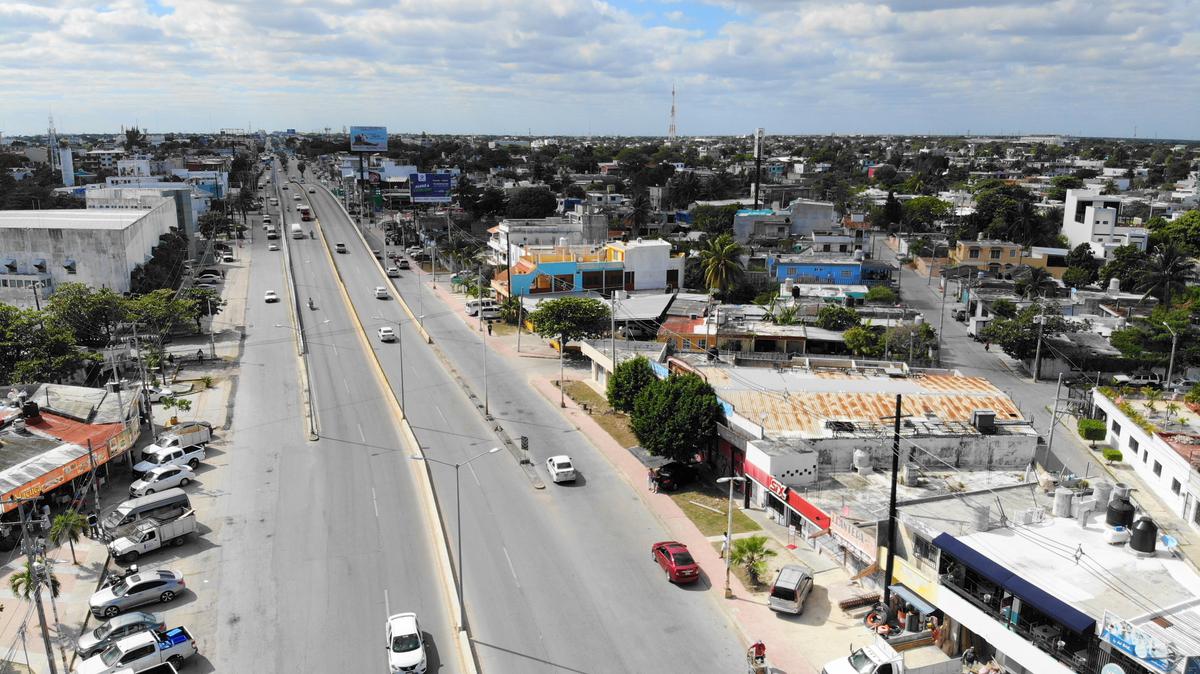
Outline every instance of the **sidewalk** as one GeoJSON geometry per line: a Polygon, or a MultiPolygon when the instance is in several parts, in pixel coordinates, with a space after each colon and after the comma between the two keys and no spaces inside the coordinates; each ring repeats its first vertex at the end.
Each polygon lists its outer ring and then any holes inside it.
{"type": "MultiPolygon", "coordinates": [[[[518,342],[517,327],[497,322],[493,333],[487,337],[489,345],[492,349],[510,358],[540,358],[557,360],[559,356],[558,351],[552,347],[541,337],[523,330],[520,336],[520,347],[518,352],[518,342]]],[[[465,308],[467,298],[464,294],[448,291],[449,284],[444,281],[432,286],[432,294],[437,297],[473,331],[479,332],[479,318],[466,315],[465,308]]],[[[486,331],[488,322],[485,318],[482,330],[486,331]]]]}
{"type": "MultiPolygon", "coordinates": [[[[746,644],[761,640],[767,645],[768,659],[774,672],[794,674],[815,673],[827,662],[873,641],[873,637],[858,618],[836,608],[840,599],[859,592],[842,568],[817,554],[806,541],[797,540],[794,551],[787,548],[787,529],[769,520],[765,513],[752,510],[741,510],[761,526],[777,556],[768,562],[768,579],[784,564],[801,563],[813,569],[817,583],[800,616],[791,616],[774,612],[767,607],[766,592],[750,592],[734,574],[729,582],[735,598],[724,599],[724,561],[720,556],[721,536],[705,537],[667,494],[649,492],[645,486],[646,468],[639,458],[618,443],[569,397],[563,415],[590,440],[623,476],[649,509],[664,525],[671,536],[687,546],[705,573],[708,583],[707,591],[737,628],[746,644]]],[[[532,379],[531,384],[546,398],[557,403],[560,394],[552,379],[532,379]]]]}

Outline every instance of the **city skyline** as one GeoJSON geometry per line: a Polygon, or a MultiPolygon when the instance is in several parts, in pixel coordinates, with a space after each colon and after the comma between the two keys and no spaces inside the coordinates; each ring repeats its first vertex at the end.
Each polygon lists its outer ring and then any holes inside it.
{"type": "Polygon", "coordinates": [[[982,0],[966,5],[935,0],[842,4],[753,0],[682,2],[666,0],[557,1],[531,4],[512,1],[424,3],[378,0],[279,7],[255,0],[232,6],[210,1],[120,0],[98,8],[73,0],[40,4],[0,3],[0,37],[9,46],[0,57],[0,72],[16,94],[0,102],[0,132],[7,136],[43,133],[52,113],[60,133],[106,133],[134,124],[152,133],[243,128],[318,130],[358,123],[386,125],[391,131],[434,134],[667,136],[673,83],[677,90],[677,123],[680,136],[743,135],[762,125],[772,135],[881,133],[947,135],[1050,133],[1083,136],[1195,139],[1200,110],[1200,23],[1182,1],[1145,4],[982,0]]]}

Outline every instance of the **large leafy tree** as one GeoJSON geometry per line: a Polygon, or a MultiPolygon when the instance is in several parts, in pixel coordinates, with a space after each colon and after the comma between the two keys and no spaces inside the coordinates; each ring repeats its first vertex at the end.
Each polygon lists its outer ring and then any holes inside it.
{"type": "Polygon", "coordinates": [[[843,337],[846,348],[854,355],[869,357],[880,357],[884,351],[882,336],[877,331],[869,326],[857,325],[844,331],[843,337]]]}
{"type": "Polygon", "coordinates": [[[903,219],[907,229],[911,231],[929,231],[935,223],[947,217],[953,212],[951,204],[936,197],[930,196],[919,196],[911,199],[903,204],[903,219]]]}
{"type": "Polygon", "coordinates": [[[1046,304],[1043,319],[1043,305],[1035,302],[1011,318],[994,318],[982,331],[983,338],[1000,346],[1007,355],[1018,360],[1027,360],[1035,357],[1039,331],[1039,321],[1044,320],[1043,336],[1073,332],[1078,328],[1063,318],[1056,304],[1046,304]]]}
{"type": "Polygon", "coordinates": [[[120,294],[108,288],[94,289],[82,283],[64,283],[57,286],[54,293],[45,305],[45,311],[54,321],[70,330],[75,341],[81,345],[91,347],[103,347],[109,343],[118,325],[124,322],[128,315],[128,301],[120,294]]]}
{"type": "Polygon", "coordinates": [[[700,260],[705,282],[710,289],[716,289],[723,292],[729,290],[743,274],[743,267],[740,259],[743,249],[729,234],[722,234],[710,240],[700,253],[700,260]]]}
{"type": "Polygon", "coordinates": [[[522,188],[515,193],[508,202],[506,209],[506,215],[511,218],[543,218],[548,217],[554,213],[557,207],[557,200],[554,194],[547,189],[541,188],[522,188]]]}
{"type": "Polygon", "coordinates": [[[194,321],[199,310],[196,301],[189,297],[177,297],[171,289],[160,289],[133,298],[129,304],[130,318],[138,324],[140,333],[149,338],[155,355],[161,358],[166,337],[180,322],[187,323],[194,321]]]}
{"type": "Polygon", "coordinates": [[[59,381],[71,375],[84,365],[92,357],[77,347],[71,330],[53,318],[32,310],[24,310],[8,305],[0,305],[0,380],[11,382],[59,381]]]}
{"type": "Polygon", "coordinates": [[[1116,248],[1112,251],[1108,262],[1101,267],[1098,273],[1098,278],[1106,288],[1112,278],[1119,278],[1121,291],[1131,292],[1141,283],[1141,279],[1148,264],[1148,255],[1133,245],[1127,245],[1116,248]]]}
{"type": "Polygon", "coordinates": [[[1057,281],[1047,269],[1040,267],[1030,267],[1017,278],[1014,289],[1019,296],[1027,298],[1052,296],[1058,287],[1057,281]]]}
{"type": "Polygon", "coordinates": [[[202,317],[218,315],[227,303],[216,290],[209,288],[190,288],[187,293],[187,297],[193,301],[195,309],[193,318],[198,333],[202,330],[201,321],[202,317]]]}
{"type": "Polygon", "coordinates": [[[702,231],[715,235],[731,233],[735,216],[740,207],[738,204],[726,206],[717,206],[703,205],[695,207],[691,212],[693,226],[702,231]]]}
{"type": "Polygon", "coordinates": [[[1200,254],[1200,210],[1193,209],[1170,221],[1157,217],[1151,219],[1148,225],[1151,231],[1151,244],[1160,245],[1170,242],[1190,254],[1200,254]]]}
{"type": "Polygon", "coordinates": [[[657,379],[648,359],[639,356],[620,363],[609,379],[606,392],[609,404],[615,409],[627,412],[632,410],[637,396],[644,389],[657,379]]]}
{"type": "Polygon", "coordinates": [[[860,324],[860,315],[854,309],[837,305],[824,305],[817,312],[816,325],[822,329],[843,331],[860,324]]]}
{"type": "Polygon", "coordinates": [[[536,310],[528,314],[528,318],[537,334],[545,338],[559,338],[564,342],[602,336],[609,328],[609,306],[594,298],[567,296],[544,301],[539,304],[536,310]]]}
{"type": "Polygon", "coordinates": [[[690,460],[695,453],[709,444],[716,437],[716,423],[723,418],[723,412],[712,386],[694,374],[676,374],[665,379],[653,381],[640,392],[635,400],[631,420],[632,428],[642,447],[652,454],[682,461],[690,460]]]}
{"type": "Polygon", "coordinates": [[[1145,296],[1156,295],[1162,302],[1163,306],[1169,307],[1173,296],[1185,288],[1189,282],[1195,278],[1192,261],[1174,241],[1169,241],[1156,248],[1149,258],[1148,264],[1138,279],[1135,288],[1145,292],[1145,296]]]}

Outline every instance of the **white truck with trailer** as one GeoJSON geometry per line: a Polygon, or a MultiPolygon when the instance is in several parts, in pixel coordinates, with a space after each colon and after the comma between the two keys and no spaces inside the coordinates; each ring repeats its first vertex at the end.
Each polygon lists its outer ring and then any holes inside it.
{"type": "Polygon", "coordinates": [[[164,521],[152,518],[140,522],[129,532],[111,541],[108,545],[111,556],[120,563],[130,563],[136,561],[140,556],[158,549],[168,544],[178,546],[186,542],[188,536],[195,533],[197,528],[194,512],[190,510],[174,520],[164,521]]]}
{"type": "Polygon", "coordinates": [[[853,651],[849,656],[836,659],[827,663],[822,667],[821,674],[962,674],[961,658],[949,658],[932,644],[903,652],[898,652],[884,639],[876,639],[875,643],[853,651]]]}

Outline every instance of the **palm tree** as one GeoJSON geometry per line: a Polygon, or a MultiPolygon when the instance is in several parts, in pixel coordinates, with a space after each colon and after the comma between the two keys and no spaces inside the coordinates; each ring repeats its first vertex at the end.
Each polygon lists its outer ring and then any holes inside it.
{"type": "Polygon", "coordinates": [[[752,584],[759,585],[761,577],[766,570],[766,560],[777,555],[776,551],[767,547],[767,538],[763,536],[754,536],[746,538],[735,540],[732,547],[730,559],[731,563],[744,566],[752,584]]]}
{"type": "Polygon", "coordinates": [[[60,545],[64,540],[68,542],[71,550],[73,563],[78,565],[74,548],[74,543],[79,541],[83,533],[88,527],[87,518],[82,514],[74,510],[70,510],[57,515],[54,519],[50,531],[50,541],[56,545],[60,545]]]}
{"type": "Polygon", "coordinates": [[[41,568],[35,572],[32,565],[27,560],[22,571],[14,572],[10,577],[10,590],[17,597],[28,600],[33,596],[34,590],[39,580],[38,576],[48,575],[52,599],[58,597],[60,593],[61,584],[55,573],[46,571],[41,563],[36,564],[41,568]]]}
{"type": "Polygon", "coordinates": [[[627,221],[632,227],[633,232],[632,234],[635,239],[641,235],[641,230],[649,220],[650,214],[652,209],[648,195],[643,193],[636,195],[631,204],[632,211],[627,217],[627,221]]]}
{"type": "Polygon", "coordinates": [[[1169,307],[1172,295],[1186,287],[1187,283],[1195,278],[1191,259],[1173,242],[1167,242],[1156,247],[1136,288],[1145,291],[1144,299],[1158,291],[1164,307],[1169,307]]]}
{"type": "Polygon", "coordinates": [[[1015,289],[1020,296],[1025,298],[1036,297],[1044,297],[1054,291],[1058,286],[1057,281],[1049,271],[1044,268],[1036,267],[1030,267],[1024,276],[1019,279],[1015,285],[1015,289]]]}
{"type": "Polygon", "coordinates": [[[742,248],[727,232],[709,240],[700,253],[701,265],[707,287],[721,291],[726,291],[740,278],[743,272],[743,266],[740,260],[742,248]]]}

